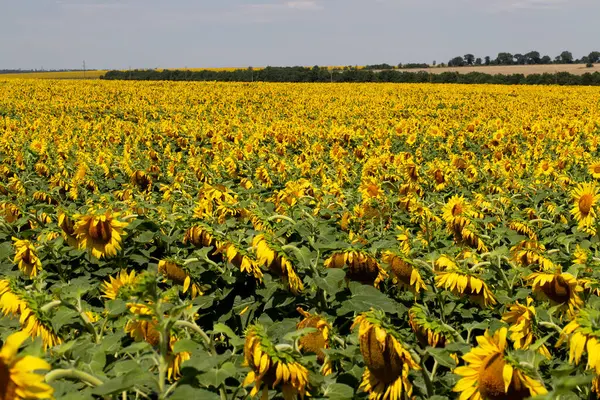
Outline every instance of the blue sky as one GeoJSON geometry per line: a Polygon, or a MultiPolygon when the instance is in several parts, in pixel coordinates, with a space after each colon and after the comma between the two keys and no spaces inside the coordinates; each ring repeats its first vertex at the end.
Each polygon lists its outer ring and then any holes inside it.
{"type": "Polygon", "coordinates": [[[446,62],[454,56],[468,53],[495,58],[498,52],[523,53],[536,50],[554,57],[564,50],[571,50],[576,58],[600,48],[599,0],[194,0],[0,0],[0,68],[79,68],[85,59],[88,68],[154,68],[289,65],[360,65],[385,62],[392,64],[412,62],[446,62]]]}

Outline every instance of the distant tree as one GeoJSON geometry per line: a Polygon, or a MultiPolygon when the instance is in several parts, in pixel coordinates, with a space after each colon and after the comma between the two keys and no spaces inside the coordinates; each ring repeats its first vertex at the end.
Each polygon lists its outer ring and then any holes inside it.
{"type": "Polygon", "coordinates": [[[485,63],[486,67],[488,64],[489,66],[491,62],[490,57],[491,56],[485,56],[484,61],[485,59],[485,63]]]}
{"type": "Polygon", "coordinates": [[[592,51],[588,56],[588,62],[592,63],[596,63],[600,62],[600,52],[596,51],[592,51]]]}
{"type": "Polygon", "coordinates": [[[561,58],[560,56],[557,56],[555,57],[553,62],[556,64],[560,64],[562,63],[561,58]]]}
{"type": "Polygon", "coordinates": [[[473,65],[475,60],[475,58],[473,54],[467,54],[463,56],[465,64],[469,65],[473,65]]]}
{"type": "Polygon", "coordinates": [[[560,55],[560,61],[565,64],[568,64],[573,63],[573,56],[571,52],[567,51],[563,51],[560,55]]]}
{"type": "Polygon", "coordinates": [[[516,64],[520,65],[524,65],[526,62],[526,57],[522,54],[518,53],[514,55],[514,59],[516,64]]]}
{"type": "Polygon", "coordinates": [[[455,57],[448,62],[448,66],[452,67],[459,66],[464,66],[465,62],[463,58],[464,57],[455,57]]]}
{"type": "Polygon", "coordinates": [[[510,53],[504,52],[500,52],[502,53],[499,53],[496,59],[496,63],[500,65],[512,65],[513,63],[513,55],[510,53]]]}
{"type": "Polygon", "coordinates": [[[437,63],[435,59],[432,63],[433,66],[436,66],[437,63]]]}
{"type": "Polygon", "coordinates": [[[475,65],[479,66],[482,65],[482,59],[478,57],[477,59],[476,57],[475,64],[475,65]]]}
{"type": "Polygon", "coordinates": [[[540,61],[541,64],[550,64],[552,63],[552,59],[547,55],[546,55],[542,57],[540,61]]]}
{"type": "Polygon", "coordinates": [[[541,62],[541,60],[540,53],[536,51],[531,51],[525,54],[526,62],[528,64],[540,64],[541,62]]]}

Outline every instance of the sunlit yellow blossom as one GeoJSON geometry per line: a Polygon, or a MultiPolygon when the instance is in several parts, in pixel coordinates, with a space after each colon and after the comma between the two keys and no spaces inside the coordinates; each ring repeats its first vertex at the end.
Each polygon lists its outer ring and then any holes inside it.
{"type": "Polygon", "coordinates": [[[17,264],[19,269],[28,277],[35,277],[42,268],[42,263],[36,253],[36,249],[30,241],[26,240],[20,240],[16,238],[13,238],[15,250],[15,256],[13,262],[17,264]]]}
{"type": "Polygon", "coordinates": [[[115,277],[110,276],[108,281],[104,281],[101,288],[102,292],[105,293],[101,296],[111,300],[115,300],[118,296],[120,291],[123,287],[129,287],[135,283],[136,279],[136,274],[135,270],[131,270],[129,273],[125,270],[121,270],[119,274],[115,277]]]}
{"type": "Polygon", "coordinates": [[[93,256],[98,258],[115,256],[121,248],[122,237],[124,234],[124,229],[128,224],[117,219],[120,214],[107,211],[105,213],[99,214],[80,215],[76,216],[77,221],[74,227],[76,237],[79,243],[79,247],[90,250],[93,256]]]}

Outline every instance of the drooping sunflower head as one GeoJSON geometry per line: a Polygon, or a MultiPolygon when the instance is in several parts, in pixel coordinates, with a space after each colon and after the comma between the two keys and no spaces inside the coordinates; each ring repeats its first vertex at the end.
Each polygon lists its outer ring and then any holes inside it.
{"type": "Polygon", "coordinates": [[[255,252],[258,264],[266,267],[274,274],[282,277],[285,282],[292,293],[296,294],[304,290],[304,285],[286,254],[275,244],[268,238],[269,234],[265,233],[254,236],[252,241],[252,245],[255,252]]]}
{"type": "Polygon", "coordinates": [[[135,341],[145,341],[153,346],[157,346],[160,341],[160,333],[158,329],[158,322],[152,308],[145,304],[141,303],[127,303],[127,307],[129,310],[136,318],[128,321],[125,327],[125,332],[129,334],[135,341]]]}
{"type": "Polygon", "coordinates": [[[392,253],[392,252],[387,251],[383,253],[382,260],[387,263],[393,275],[393,282],[406,289],[414,293],[418,293],[422,290],[427,290],[424,282],[417,268],[404,256],[392,253]]]}
{"type": "Polygon", "coordinates": [[[470,300],[484,307],[487,307],[496,304],[496,300],[493,294],[485,282],[480,278],[472,274],[456,269],[446,269],[446,270],[436,272],[435,282],[437,287],[447,290],[458,296],[468,295],[470,300]]]}
{"type": "Polygon", "coordinates": [[[597,356],[600,352],[600,311],[587,307],[578,312],[571,322],[565,326],[557,343],[557,347],[568,340],[569,348],[569,363],[577,365],[580,363],[582,357],[585,350],[587,350],[588,358],[587,369],[594,369],[596,375],[600,375],[600,357],[597,356]]]}
{"type": "Polygon", "coordinates": [[[131,270],[129,273],[125,270],[121,270],[115,277],[109,276],[109,280],[103,282],[101,289],[103,293],[102,297],[112,300],[116,299],[121,295],[126,298],[128,297],[126,293],[128,288],[129,290],[135,284],[137,279],[135,270],[131,270]]]}
{"type": "Polygon", "coordinates": [[[455,368],[454,373],[462,377],[452,390],[461,393],[460,398],[467,400],[473,399],[514,400],[522,400],[533,396],[547,393],[542,383],[524,370],[506,354],[507,342],[507,328],[503,327],[496,331],[493,336],[487,330],[483,336],[477,336],[478,345],[462,358],[468,365],[455,368]]]}
{"type": "Polygon", "coordinates": [[[532,287],[533,293],[543,300],[547,300],[556,305],[560,305],[560,310],[565,311],[570,315],[574,315],[578,309],[582,307],[583,303],[579,295],[583,290],[574,276],[568,273],[563,273],[557,271],[554,273],[539,272],[529,275],[526,279],[532,287]]]}
{"type": "Polygon", "coordinates": [[[331,363],[327,361],[323,349],[329,348],[329,338],[331,330],[331,325],[322,317],[317,314],[312,314],[303,310],[302,308],[298,307],[297,311],[305,318],[297,324],[296,328],[300,330],[306,328],[314,328],[318,331],[308,333],[299,339],[299,349],[303,352],[316,354],[318,362],[323,366],[322,371],[323,375],[328,375],[331,371],[331,363]]]}
{"type": "Polygon", "coordinates": [[[381,399],[398,400],[404,396],[411,397],[413,388],[408,376],[411,370],[419,370],[420,366],[413,358],[410,352],[403,346],[400,338],[393,327],[387,324],[382,314],[376,311],[369,311],[356,317],[352,327],[359,327],[359,334],[360,348],[366,367],[360,387],[373,399],[381,399]]]}
{"type": "Polygon", "coordinates": [[[121,248],[121,241],[124,234],[124,229],[128,224],[117,219],[120,214],[107,211],[103,213],[92,213],[85,215],[76,215],[77,222],[74,227],[75,235],[78,241],[80,248],[84,248],[90,250],[93,256],[98,258],[115,256],[121,248]]]}
{"type": "Polygon", "coordinates": [[[199,285],[183,267],[174,260],[168,259],[163,259],[158,262],[158,272],[175,283],[183,286],[183,293],[187,293],[189,290],[193,299],[200,295],[204,294],[203,293],[199,285]]]}
{"type": "Polygon", "coordinates": [[[35,277],[42,268],[42,264],[40,259],[37,255],[36,249],[29,240],[20,240],[13,237],[15,252],[15,256],[13,262],[18,265],[19,270],[28,277],[35,277]]]}
{"type": "Polygon", "coordinates": [[[376,287],[388,276],[387,272],[382,268],[375,258],[368,254],[359,250],[346,250],[348,251],[337,252],[331,255],[324,263],[325,268],[345,268],[347,279],[365,284],[372,285],[376,287]]]}
{"type": "Polygon", "coordinates": [[[178,340],[175,335],[171,335],[170,338],[167,358],[169,363],[167,370],[167,378],[170,380],[177,380],[181,375],[181,366],[183,362],[191,358],[191,353],[184,351],[176,353],[174,351],[174,347],[178,340]]]}
{"type": "MultiPolygon", "coordinates": [[[[526,305],[520,304],[518,301],[509,307],[509,311],[505,312],[501,320],[511,325],[509,329],[510,337],[514,344],[514,348],[526,350],[537,338],[534,333],[536,313],[533,304],[533,299],[529,296],[526,301],[526,305]]],[[[545,345],[539,347],[538,352],[548,358],[552,357],[545,345]]]]}
{"type": "Polygon", "coordinates": [[[41,370],[50,370],[51,366],[45,361],[37,357],[26,355],[18,355],[19,346],[30,336],[25,332],[21,331],[12,334],[7,338],[0,352],[0,398],[4,400],[35,399],[41,399],[52,398],[53,392],[53,388],[44,381],[44,377],[35,372],[41,370]]]}
{"type": "Polygon", "coordinates": [[[600,179],[600,161],[598,160],[594,161],[588,165],[588,173],[590,173],[594,179],[600,179]]]}
{"type": "Polygon", "coordinates": [[[240,271],[254,276],[257,280],[262,281],[263,274],[258,263],[251,258],[250,258],[248,254],[233,243],[229,242],[225,242],[219,245],[219,252],[224,254],[227,261],[239,269],[240,271]]]}
{"type": "Polygon", "coordinates": [[[254,397],[262,388],[262,395],[266,398],[269,388],[279,387],[285,400],[293,400],[298,396],[303,399],[307,394],[309,384],[308,377],[308,370],[298,361],[299,357],[287,348],[281,346],[277,346],[269,339],[263,326],[256,323],[247,329],[244,350],[244,364],[251,368],[243,383],[243,387],[255,383],[249,396],[254,397]]]}
{"type": "Polygon", "coordinates": [[[430,316],[428,311],[423,305],[416,304],[410,308],[408,313],[409,319],[409,323],[418,340],[422,346],[440,347],[440,348],[453,341],[452,332],[447,328],[437,319],[430,316]]]}
{"type": "Polygon", "coordinates": [[[12,282],[11,280],[4,279],[6,280],[0,280],[0,309],[4,316],[18,316],[21,311],[22,310],[28,307],[26,302],[23,297],[19,291],[12,282]]]}
{"type": "Polygon", "coordinates": [[[62,340],[55,331],[50,320],[40,312],[34,301],[27,299],[26,306],[21,308],[21,313],[19,320],[22,330],[28,334],[32,338],[41,337],[44,350],[46,350],[62,343],[62,340]]]}

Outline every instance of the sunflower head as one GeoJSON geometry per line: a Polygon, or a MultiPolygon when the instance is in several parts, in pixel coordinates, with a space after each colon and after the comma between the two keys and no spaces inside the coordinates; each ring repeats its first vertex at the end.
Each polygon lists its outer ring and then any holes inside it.
{"type": "Polygon", "coordinates": [[[409,323],[419,342],[424,347],[429,346],[439,348],[445,347],[446,344],[453,341],[452,332],[436,319],[431,317],[425,307],[416,303],[415,305],[410,308],[408,313],[409,319],[409,323]]]}
{"type": "Polygon", "coordinates": [[[437,287],[447,290],[458,296],[468,295],[470,300],[484,307],[488,307],[496,304],[496,300],[493,294],[485,282],[480,278],[472,274],[456,269],[447,269],[445,270],[436,272],[435,282],[437,287]]]}
{"type": "Polygon", "coordinates": [[[406,289],[414,293],[418,293],[422,290],[427,290],[424,282],[417,268],[409,261],[407,257],[387,251],[383,253],[382,260],[387,263],[393,275],[393,282],[406,289]]]}
{"type": "Polygon", "coordinates": [[[77,222],[74,227],[74,232],[79,244],[79,248],[85,248],[91,251],[92,255],[98,258],[115,256],[121,248],[120,244],[124,233],[124,229],[128,224],[117,219],[120,214],[107,211],[103,213],[93,213],[85,215],[76,215],[77,222]]]}
{"type": "Polygon", "coordinates": [[[26,240],[20,240],[13,237],[15,252],[15,256],[13,262],[17,264],[19,269],[28,277],[36,277],[38,272],[42,267],[42,263],[36,253],[36,249],[30,241],[26,240]]]}
{"type": "Polygon", "coordinates": [[[131,270],[129,273],[125,270],[121,270],[115,277],[109,276],[109,280],[103,282],[101,289],[103,293],[102,297],[112,300],[114,300],[119,297],[128,298],[127,292],[135,285],[137,279],[135,270],[131,270]]]}
{"type": "Polygon", "coordinates": [[[308,381],[308,371],[299,361],[299,356],[288,349],[275,345],[268,337],[262,325],[256,324],[249,327],[247,331],[244,349],[244,364],[251,368],[243,383],[243,387],[253,383],[255,384],[249,396],[254,396],[262,389],[263,396],[267,395],[269,387],[273,388],[279,387],[285,400],[291,400],[299,396],[303,398],[307,395],[308,381]]]}
{"type": "Polygon", "coordinates": [[[561,273],[559,269],[554,273],[539,272],[529,275],[526,279],[531,285],[534,294],[543,300],[547,300],[554,305],[560,305],[560,310],[565,311],[570,315],[574,315],[577,309],[581,308],[583,302],[578,294],[584,291],[574,276],[568,273],[561,273]]]}
{"type": "MultiPolygon", "coordinates": [[[[505,322],[512,325],[509,327],[510,337],[514,344],[514,348],[526,350],[537,339],[534,333],[536,313],[533,303],[533,299],[528,297],[525,305],[519,303],[518,301],[514,304],[510,306],[508,311],[503,314],[502,319],[505,322]]],[[[539,348],[538,352],[548,358],[552,357],[544,344],[539,348]]]]}
{"type": "Polygon", "coordinates": [[[372,310],[356,317],[352,327],[358,326],[359,330],[358,334],[360,343],[360,348],[366,367],[361,386],[373,398],[380,398],[386,393],[394,393],[388,398],[394,400],[401,399],[404,392],[408,396],[412,396],[412,385],[408,379],[408,375],[411,370],[417,370],[421,368],[406,348],[402,345],[402,341],[393,327],[387,324],[382,313],[372,310]]]}
{"type": "Polygon", "coordinates": [[[323,318],[317,314],[312,314],[303,310],[302,308],[298,307],[297,311],[305,318],[297,324],[296,328],[300,330],[306,328],[315,328],[317,331],[306,334],[299,339],[299,347],[302,352],[313,353],[317,355],[317,360],[324,367],[322,371],[325,376],[331,372],[331,366],[329,362],[325,365],[324,365],[326,357],[322,349],[329,348],[329,339],[331,328],[330,324],[323,318]]]}
{"type": "Polygon", "coordinates": [[[183,293],[190,291],[192,298],[202,295],[203,293],[198,284],[194,282],[190,274],[180,265],[175,260],[167,259],[159,260],[158,267],[158,272],[178,285],[183,285],[183,293]]]}
{"type": "Polygon", "coordinates": [[[493,336],[487,331],[481,336],[477,337],[478,346],[462,357],[468,364],[457,368],[453,372],[462,377],[452,390],[461,393],[460,398],[468,400],[484,399],[503,400],[521,400],[533,396],[547,393],[542,383],[531,376],[532,374],[521,369],[519,365],[506,355],[507,339],[507,329],[503,327],[496,331],[493,336]]]}
{"type": "Polygon", "coordinates": [[[357,250],[348,250],[350,251],[337,252],[330,256],[324,263],[326,268],[345,268],[347,279],[365,284],[372,285],[376,287],[388,276],[387,272],[383,269],[374,257],[364,252],[357,250]]]}
{"type": "Polygon", "coordinates": [[[582,357],[585,350],[587,350],[588,356],[588,360],[587,369],[594,369],[596,375],[600,375],[600,357],[598,357],[600,350],[600,311],[587,307],[578,312],[574,318],[564,327],[559,340],[556,345],[558,347],[567,340],[569,344],[569,362],[576,365],[580,363],[582,357]]]}
{"type": "Polygon", "coordinates": [[[580,183],[571,193],[574,202],[571,213],[577,222],[580,230],[592,235],[596,232],[595,224],[596,212],[595,208],[596,204],[600,198],[595,182],[591,183],[580,183]]]}
{"type": "Polygon", "coordinates": [[[26,355],[19,355],[18,351],[20,346],[30,336],[25,332],[21,331],[12,334],[7,338],[0,352],[0,398],[4,400],[23,399],[30,398],[41,399],[52,398],[53,388],[44,382],[44,377],[35,372],[41,370],[50,370],[51,368],[47,362],[37,357],[26,355]]]}
{"type": "Polygon", "coordinates": [[[292,293],[297,294],[305,289],[301,278],[298,275],[291,262],[283,250],[269,239],[268,233],[264,233],[255,236],[252,241],[252,245],[255,252],[258,264],[266,267],[274,274],[282,277],[285,282],[292,293]]]}

